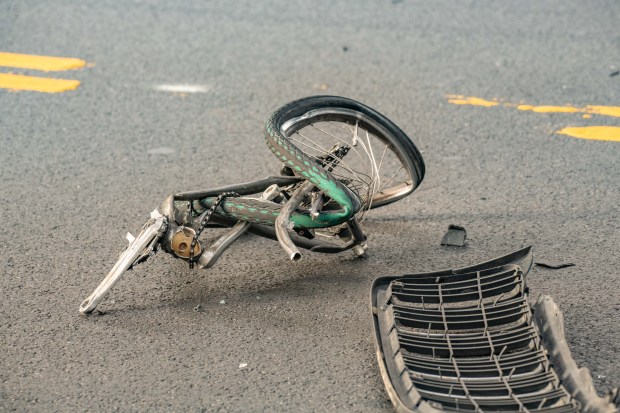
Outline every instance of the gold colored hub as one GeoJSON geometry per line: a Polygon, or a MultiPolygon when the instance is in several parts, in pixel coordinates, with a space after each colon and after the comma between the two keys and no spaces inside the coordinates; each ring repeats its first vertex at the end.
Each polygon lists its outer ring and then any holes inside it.
{"type": "MultiPolygon", "coordinates": [[[[185,227],[181,227],[173,236],[171,242],[171,246],[176,255],[182,258],[190,258],[191,243],[195,235],[195,231],[191,228],[185,227]]],[[[200,242],[197,242],[194,249],[193,257],[198,257],[202,251],[200,242]]]]}

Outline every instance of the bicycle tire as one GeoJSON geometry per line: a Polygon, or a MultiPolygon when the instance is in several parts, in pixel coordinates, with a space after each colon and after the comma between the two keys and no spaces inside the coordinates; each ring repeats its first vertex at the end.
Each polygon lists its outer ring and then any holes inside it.
{"type": "MultiPolygon", "coordinates": [[[[386,189],[369,199],[364,200],[359,191],[354,188],[349,188],[364,201],[361,209],[372,209],[395,202],[411,194],[419,185],[422,181],[425,173],[425,166],[421,153],[412,141],[399,127],[386,117],[375,110],[359,102],[348,98],[333,96],[313,96],[304,98],[288,103],[276,111],[267,121],[266,129],[289,139],[300,130],[314,122],[320,122],[327,123],[331,121],[350,122],[357,121],[361,127],[375,136],[399,160],[405,171],[408,179],[406,185],[402,183],[386,189]]],[[[304,152],[309,148],[319,152],[319,147],[314,148],[300,141],[292,142],[303,147],[304,152]]]]}

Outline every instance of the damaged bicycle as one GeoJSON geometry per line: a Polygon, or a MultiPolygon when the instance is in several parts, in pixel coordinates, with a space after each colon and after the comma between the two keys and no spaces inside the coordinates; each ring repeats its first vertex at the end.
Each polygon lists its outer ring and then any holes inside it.
{"type": "Polygon", "coordinates": [[[365,254],[367,238],[361,226],[368,211],[397,201],[409,195],[420,185],[425,173],[425,166],[420,152],[410,138],[389,119],[368,106],[348,98],[332,96],[313,96],[290,102],[274,112],[265,123],[265,143],[280,162],[280,174],[255,181],[216,188],[174,194],[165,199],[161,206],[154,210],[138,236],[126,235],[129,243],[105,278],[90,296],[81,303],[79,310],[83,315],[91,313],[127,271],[162,251],[188,262],[190,267],[211,268],[230,245],[246,232],[278,241],[290,259],[294,261],[301,259],[301,249],[324,253],[336,253],[351,250],[359,257],[365,254]],[[202,236],[206,227],[212,226],[229,228],[226,232],[209,244],[202,236]]]}

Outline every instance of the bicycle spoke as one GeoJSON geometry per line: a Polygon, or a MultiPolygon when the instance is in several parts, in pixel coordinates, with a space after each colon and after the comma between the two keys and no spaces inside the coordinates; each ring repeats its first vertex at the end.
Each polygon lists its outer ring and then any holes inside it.
{"type": "MultiPolygon", "coordinates": [[[[392,180],[396,175],[397,173],[401,171],[404,167],[401,165],[399,169],[396,171],[394,173],[390,178],[385,184],[382,188],[380,188],[379,192],[380,192],[386,188],[387,188],[387,186],[392,180]]],[[[402,181],[405,182],[407,181],[402,181]]]]}
{"type": "MultiPolygon", "coordinates": [[[[311,124],[310,126],[323,133],[335,139],[339,142],[344,144],[350,146],[349,143],[346,142],[340,138],[337,137],[319,128],[314,124],[311,124]]],[[[350,147],[357,155],[362,162],[364,162],[364,160],[354,146],[350,147]]]]}
{"type": "MultiPolygon", "coordinates": [[[[344,160],[340,159],[339,164],[337,165],[341,166],[344,165],[345,169],[347,169],[354,175],[357,180],[363,181],[359,178],[358,173],[359,173],[366,177],[371,178],[371,177],[361,173],[362,172],[357,172],[347,164],[344,160]]],[[[328,153],[329,151],[325,148],[321,147],[320,145],[313,141],[309,138],[303,135],[298,131],[297,134],[303,138],[317,146],[319,149],[320,147],[322,151],[325,151],[322,153],[328,153]]],[[[310,145],[305,145],[308,146],[310,145]]]]}
{"type": "Polygon", "coordinates": [[[378,169],[381,170],[381,169],[385,155],[386,155],[388,147],[386,144],[382,155],[381,158],[378,169]]]}
{"type": "MultiPolygon", "coordinates": [[[[312,141],[309,142],[313,143],[316,147],[311,146],[307,143],[303,141],[299,140],[293,138],[294,134],[288,138],[293,142],[298,143],[307,147],[313,150],[321,151],[325,150],[324,149],[312,141]]],[[[319,159],[318,157],[311,154],[307,152],[303,152],[307,155],[312,158],[313,158],[318,161],[319,159]]],[[[298,135],[302,136],[301,134],[297,133],[298,135]]]]}
{"type": "Polygon", "coordinates": [[[376,164],[376,160],[373,152],[368,131],[364,131],[366,132],[366,137],[370,153],[370,157],[372,161],[372,166],[374,169],[374,175],[376,178],[373,182],[373,187],[377,186],[375,185],[380,185],[380,177],[378,173],[378,169],[376,164]]]}

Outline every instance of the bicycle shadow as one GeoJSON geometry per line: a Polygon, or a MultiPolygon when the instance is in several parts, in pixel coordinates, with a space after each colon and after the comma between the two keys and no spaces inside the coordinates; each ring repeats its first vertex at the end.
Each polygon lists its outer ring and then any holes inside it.
{"type": "Polygon", "coordinates": [[[153,312],[175,312],[187,316],[194,313],[197,319],[203,313],[219,313],[227,309],[251,308],[264,309],[265,305],[273,305],[300,300],[333,300],[345,291],[350,296],[362,297],[362,301],[366,301],[371,282],[377,276],[376,265],[369,265],[368,260],[363,258],[341,258],[335,260],[331,259],[308,259],[309,265],[290,264],[284,275],[269,277],[275,271],[265,266],[256,266],[254,273],[229,275],[225,270],[213,271],[205,275],[195,272],[190,275],[183,273],[187,270],[184,264],[173,261],[179,268],[173,268],[171,272],[178,272],[181,276],[167,279],[167,285],[159,286],[144,293],[142,297],[142,303],[132,300],[143,294],[136,291],[131,294],[132,299],[117,299],[113,307],[107,309],[103,301],[101,311],[95,311],[91,317],[103,320],[108,319],[125,318],[124,324],[134,319],[136,328],[141,328],[144,322],[144,315],[153,312]],[[153,294],[153,290],[160,292],[161,300],[156,300],[153,294]],[[261,270],[266,272],[257,277],[261,270]]]}

